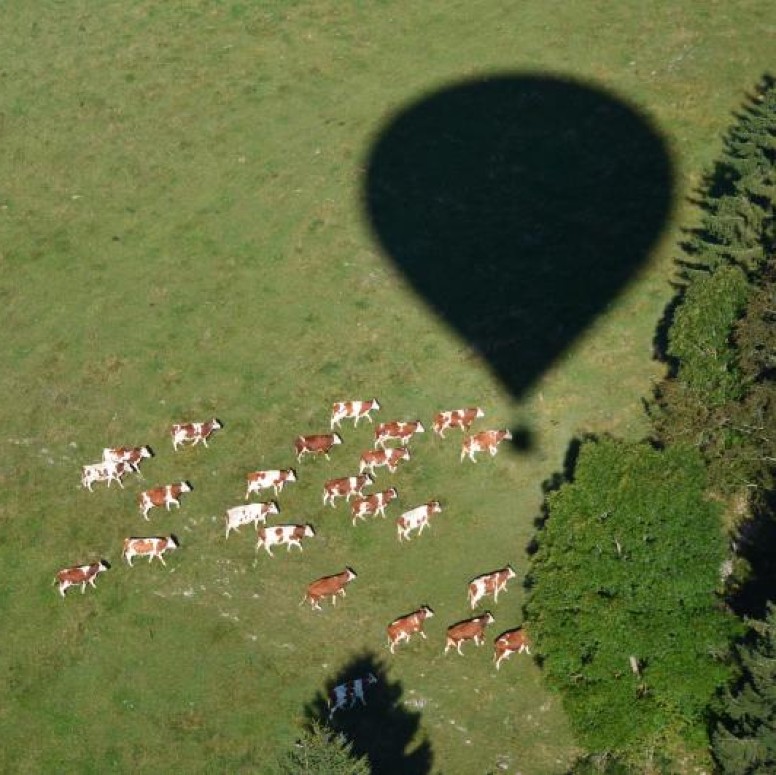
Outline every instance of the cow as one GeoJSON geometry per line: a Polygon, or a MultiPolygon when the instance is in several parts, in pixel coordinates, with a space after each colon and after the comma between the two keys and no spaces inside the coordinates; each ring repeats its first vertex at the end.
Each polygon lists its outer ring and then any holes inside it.
{"type": "Polygon", "coordinates": [[[171,484],[150,489],[139,493],[138,498],[139,507],[144,519],[149,520],[148,513],[153,507],[158,507],[165,506],[168,511],[173,503],[176,507],[180,507],[180,498],[181,494],[191,492],[193,489],[190,483],[185,480],[175,484],[171,484]]]}
{"type": "Polygon", "coordinates": [[[354,679],[338,685],[331,690],[327,703],[329,707],[329,721],[333,717],[334,713],[339,710],[345,708],[352,708],[356,705],[356,701],[360,701],[362,705],[366,706],[365,695],[365,689],[369,688],[377,683],[377,678],[372,672],[361,678],[354,679]]]}
{"type": "Polygon", "coordinates": [[[218,419],[214,418],[206,422],[200,422],[175,424],[171,427],[170,432],[174,449],[176,452],[180,444],[189,443],[196,445],[202,443],[207,447],[207,440],[214,431],[224,428],[222,424],[218,419]]]}
{"type": "Polygon", "coordinates": [[[413,530],[417,530],[419,536],[425,528],[430,526],[430,519],[433,514],[441,513],[442,510],[439,501],[434,500],[405,512],[396,520],[398,539],[401,543],[404,539],[410,540],[409,534],[413,530]]]}
{"type": "Polygon", "coordinates": [[[110,566],[105,560],[85,565],[65,568],[57,572],[54,583],[58,587],[60,595],[64,598],[66,590],[71,586],[80,584],[83,595],[88,584],[95,589],[95,581],[98,574],[110,568],[110,566]]]}
{"type": "Polygon", "coordinates": [[[143,477],[139,467],[141,460],[153,458],[153,452],[151,448],[147,446],[141,447],[129,447],[107,448],[103,448],[103,461],[122,462],[128,464],[130,468],[142,478],[143,477]]]}
{"type": "Polygon", "coordinates": [[[493,660],[498,671],[501,661],[508,658],[514,653],[525,653],[530,655],[530,644],[523,628],[517,628],[505,632],[499,636],[494,641],[494,651],[493,660]]]}
{"type": "Polygon", "coordinates": [[[375,429],[375,448],[380,448],[385,449],[385,445],[386,441],[399,441],[402,446],[406,446],[414,434],[425,432],[425,428],[419,420],[414,421],[397,421],[382,423],[378,424],[375,429]]]}
{"type": "Polygon", "coordinates": [[[434,416],[432,428],[434,432],[442,438],[444,438],[444,431],[450,428],[460,428],[464,432],[468,431],[474,420],[485,416],[484,411],[478,407],[441,411],[434,416]]]}
{"type": "Polygon", "coordinates": [[[116,481],[123,490],[122,477],[131,472],[130,464],[124,462],[108,461],[104,460],[98,463],[82,466],[82,473],[81,480],[82,486],[93,492],[92,485],[96,482],[106,481],[109,488],[112,481],[116,481]]]}
{"type": "Polygon", "coordinates": [[[385,519],[385,507],[398,497],[398,491],[393,487],[383,491],[361,497],[355,499],[351,505],[352,524],[355,526],[358,519],[365,519],[366,516],[377,516],[378,514],[385,519]]]}
{"type": "Polygon", "coordinates": [[[302,456],[307,453],[315,455],[324,455],[327,460],[330,460],[329,453],[333,446],[342,444],[342,439],[336,432],[331,434],[325,434],[302,436],[298,436],[294,442],[294,448],[297,456],[297,460],[301,461],[302,456]]]}
{"type": "Polygon", "coordinates": [[[336,497],[345,497],[348,502],[354,495],[359,496],[363,496],[363,488],[374,484],[374,478],[369,474],[360,474],[362,475],[333,479],[328,481],[324,484],[323,493],[323,506],[330,504],[334,509],[336,497]]]}
{"type": "Polygon", "coordinates": [[[320,606],[320,601],[322,598],[331,597],[332,605],[336,605],[336,600],[338,595],[343,597],[346,595],[345,588],[357,575],[351,568],[346,567],[343,571],[337,574],[323,577],[309,584],[305,596],[300,604],[301,605],[309,601],[313,610],[322,610],[320,606]]]}
{"type": "Polygon", "coordinates": [[[315,533],[311,525],[299,525],[289,524],[287,525],[281,525],[259,528],[257,532],[258,538],[256,551],[263,546],[269,555],[274,556],[270,548],[274,545],[286,545],[289,552],[292,545],[298,547],[302,552],[303,550],[301,542],[304,537],[314,537],[315,533]]]}
{"type": "Polygon", "coordinates": [[[357,425],[360,418],[364,417],[371,423],[373,422],[370,415],[371,411],[379,411],[381,407],[377,399],[373,399],[368,401],[355,401],[337,402],[333,404],[332,409],[330,428],[334,431],[335,425],[340,428],[340,424],[343,419],[354,419],[354,427],[358,426],[357,425]]]}
{"type": "Polygon", "coordinates": [[[167,550],[172,551],[180,547],[177,538],[173,535],[168,536],[146,537],[129,537],[124,540],[123,545],[123,556],[131,568],[132,566],[132,558],[136,556],[148,556],[150,565],[154,558],[158,558],[165,567],[166,565],[163,555],[167,550]]]}
{"type": "Polygon", "coordinates": [[[245,500],[248,500],[251,493],[259,493],[261,490],[273,488],[276,498],[283,489],[286,483],[297,482],[296,473],[292,468],[280,470],[265,470],[252,472],[246,475],[247,483],[247,487],[245,500]]]}
{"type": "Polygon", "coordinates": [[[486,627],[494,622],[494,617],[488,611],[479,616],[460,622],[448,627],[445,647],[444,651],[445,655],[451,647],[455,647],[461,656],[461,645],[464,641],[473,640],[478,647],[484,644],[484,632],[486,627]]]}
{"type": "Polygon", "coordinates": [[[255,528],[258,529],[259,522],[266,524],[267,517],[271,515],[275,515],[279,513],[279,507],[275,501],[269,501],[237,506],[226,510],[226,539],[233,529],[237,533],[240,526],[253,522],[255,528]]]}
{"type": "Polygon", "coordinates": [[[499,592],[506,589],[507,582],[516,576],[515,572],[510,565],[505,568],[482,575],[474,579],[469,583],[468,592],[468,598],[472,610],[476,607],[478,603],[485,595],[492,594],[494,597],[494,602],[497,602],[499,592]]]}
{"type": "Polygon", "coordinates": [[[360,458],[359,472],[363,473],[368,470],[370,474],[374,474],[374,469],[378,467],[387,467],[391,473],[396,473],[400,461],[409,461],[411,457],[409,449],[404,447],[399,448],[390,448],[386,450],[381,449],[377,450],[369,450],[363,453],[360,458]]]}
{"type": "Polygon", "coordinates": [[[487,450],[492,457],[496,455],[498,447],[502,440],[512,440],[512,433],[508,430],[486,430],[469,436],[465,436],[463,441],[461,455],[461,463],[467,455],[472,462],[476,463],[475,454],[482,452],[487,450]]]}
{"type": "Polygon", "coordinates": [[[415,633],[419,633],[423,639],[427,639],[423,629],[425,620],[434,616],[433,610],[427,606],[424,606],[410,614],[398,618],[388,625],[387,630],[390,651],[393,655],[396,644],[397,645],[402,641],[409,641],[411,636],[415,633]]]}

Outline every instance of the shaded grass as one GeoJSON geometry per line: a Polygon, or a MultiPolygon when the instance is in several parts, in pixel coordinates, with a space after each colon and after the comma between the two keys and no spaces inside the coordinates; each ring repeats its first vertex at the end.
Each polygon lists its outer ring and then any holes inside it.
{"type": "MultiPolygon", "coordinates": [[[[475,72],[522,69],[564,71],[599,80],[651,111],[673,143],[680,175],[705,166],[741,90],[758,77],[769,48],[761,23],[765,2],[738,3],[735,24],[697,2],[651,11],[636,3],[559,6],[451,3],[432,13],[409,4],[195,3],[184,9],[148,2],[58,5],[40,2],[8,6],[0,33],[0,207],[0,392],[0,555],[5,577],[0,596],[6,642],[0,658],[0,769],[12,771],[267,771],[274,754],[293,740],[305,706],[356,653],[384,649],[386,623],[423,602],[436,609],[425,641],[415,641],[388,663],[388,678],[402,685],[405,700],[423,701],[420,732],[429,738],[435,771],[469,773],[505,760],[525,773],[563,773],[575,750],[558,705],[530,661],[515,658],[495,675],[486,650],[442,658],[444,627],[466,615],[465,583],[475,574],[512,561],[520,577],[544,478],[559,467],[569,439],[580,430],[642,432],[638,403],[656,370],[648,361],[654,325],[670,292],[664,283],[671,253],[664,245],[644,279],[602,314],[588,335],[558,360],[519,407],[490,375],[487,366],[437,322],[384,263],[359,210],[362,167],[373,136],[393,113],[424,92],[475,72]],[[221,513],[242,500],[246,471],[290,464],[293,436],[326,429],[332,400],[376,395],[384,405],[383,418],[422,418],[445,406],[483,404],[490,426],[526,423],[536,440],[530,451],[462,467],[456,439],[418,438],[416,458],[394,478],[404,508],[438,496],[446,506],[429,533],[400,548],[390,519],[352,528],[343,507],[322,512],[319,490],[327,477],[348,474],[370,439],[369,426],[344,429],[345,444],[331,460],[300,465],[300,483],[281,494],[282,521],[310,520],[320,532],[300,554],[256,555],[250,529],[224,542],[221,513]],[[79,488],[79,466],[97,459],[104,445],[147,443],[156,448],[142,487],[190,478],[195,488],[179,510],[141,520],[133,500],[141,482],[88,494],[79,488]],[[299,606],[306,582],[348,564],[360,573],[343,605],[318,616],[299,606]],[[183,546],[167,563],[125,568],[118,557],[124,536],[176,532],[183,546]],[[173,454],[165,431],[171,422],[217,414],[226,424],[210,447],[173,454]],[[51,583],[59,567],[101,557],[114,565],[84,597],[74,589],[62,603],[51,583]]],[[[494,609],[498,632],[520,622],[521,591],[516,583],[494,609]]]]}

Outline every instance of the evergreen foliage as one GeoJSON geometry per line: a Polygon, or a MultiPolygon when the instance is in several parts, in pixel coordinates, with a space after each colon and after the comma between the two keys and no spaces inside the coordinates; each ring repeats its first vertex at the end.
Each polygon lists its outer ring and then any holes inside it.
{"type": "Polygon", "coordinates": [[[353,752],[352,743],[341,733],[337,733],[321,723],[313,721],[309,727],[303,731],[302,736],[286,753],[279,763],[279,772],[283,775],[369,775],[371,771],[366,757],[357,757],[353,752]]]}
{"type": "Polygon", "coordinates": [[[738,683],[724,693],[719,720],[712,735],[712,752],[721,774],[728,775],[770,775],[776,771],[776,606],[770,604],[766,619],[756,624],[756,633],[753,644],[740,646],[737,651],[737,659],[741,673],[738,683]]]}
{"type": "Polygon", "coordinates": [[[681,260],[683,287],[673,305],[673,319],[667,333],[667,354],[673,365],[673,374],[658,386],[650,411],[657,437],[663,445],[677,442],[695,444],[709,463],[711,488],[722,495],[733,495],[747,487],[755,497],[749,505],[755,510],[773,486],[776,441],[769,429],[776,426],[776,332],[773,325],[776,315],[776,79],[766,76],[726,137],[722,159],[705,181],[700,204],[703,210],[700,226],[692,231],[683,248],[687,259],[681,260]]]}
{"type": "Polygon", "coordinates": [[[704,714],[710,698],[730,674],[722,659],[736,628],[735,620],[721,608],[715,592],[720,586],[719,569],[726,553],[718,505],[705,499],[706,471],[699,453],[681,445],[661,452],[648,446],[611,440],[587,441],[581,446],[573,480],[547,496],[548,517],[528,579],[531,590],[525,613],[548,679],[562,690],[565,706],[581,742],[591,751],[610,751],[635,762],[652,745],[674,746],[682,739],[697,748],[705,739],[704,714]]]}

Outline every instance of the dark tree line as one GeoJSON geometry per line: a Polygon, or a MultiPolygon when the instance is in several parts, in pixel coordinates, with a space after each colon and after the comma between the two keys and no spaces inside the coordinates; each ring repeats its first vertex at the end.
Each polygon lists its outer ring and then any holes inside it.
{"type": "Polygon", "coordinates": [[[575,766],[575,772],[686,772],[692,763],[708,766],[708,748],[720,773],[776,773],[776,611],[769,602],[776,597],[776,313],[776,80],[766,76],[742,107],[724,140],[722,156],[701,184],[695,202],[700,211],[699,226],[687,231],[677,263],[676,293],[656,333],[656,351],[670,369],[646,405],[653,429],[650,440],[638,443],[593,438],[579,444],[567,472],[550,486],[534,549],[526,614],[547,678],[559,688],[579,740],[591,753],[575,766]]]}

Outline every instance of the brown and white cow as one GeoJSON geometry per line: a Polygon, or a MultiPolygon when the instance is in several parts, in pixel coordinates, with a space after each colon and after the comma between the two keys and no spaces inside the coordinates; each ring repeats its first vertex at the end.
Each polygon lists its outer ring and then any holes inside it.
{"type": "Polygon", "coordinates": [[[508,430],[486,430],[469,436],[465,436],[462,446],[461,457],[461,463],[467,455],[471,461],[476,463],[475,455],[480,452],[488,451],[491,457],[495,456],[498,450],[499,443],[504,440],[512,440],[512,433],[508,430]]]}
{"type": "Polygon", "coordinates": [[[270,556],[274,556],[271,551],[271,547],[277,545],[286,545],[289,552],[292,545],[303,551],[301,540],[307,537],[314,537],[315,533],[311,525],[298,525],[288,524],[259,528],[257,532],[258,538],[256,551],[263,546],[270,556]]]}
{"type": "Polygon", "coordinates": [[[509,565],[504,568],[485,574],[478,576],[469,583],[468,592],[468,597],[472,610],[476,607],[479,601],[486,595],[492,594],[494,598],[494,602],[497,602],[499,592],[504,591],[508,581],[516,576],[515,571],[509,565]]]}
{"type": "Polygon", "coordinates": [[[445,647],[444,651],[445,655],[451,647],[455,647],[461,656],[461,645],[464,641],[473,640],[478,647],[484,644],[484,632],[486,627],[494,622],[494,619],[490,612],[486,612],[479,616],[460,622],[448,627],[445,647]]]}
{"type": "Polygon", "coordinates": [[[525,632],[522,628],[517,628],[505,632],[494,640],[494,653],[493,658],[497,670],[499,669],[501,661],[508,658],[514,653],[525,653],[530,655],[530,643],[525,632]]]}
{"type": "Polygon", "coordinates": [[[177,450],[179,446],[185,443],[189,443],[195,445],[202,443],[207,447],[207,440],[212,434],[215,431],[224,427],[218,419],[214,418],[206,422],[201,422],[174,424],[170,429],[174,450],[177,450]]]}
{"type": "Polygon", "coordinates": [[[408,615],[398,618],[388,625],[387,630],[390,651],[393,654],[396,645],[403,641],[409,642],[411,636],[418,632],[424,640],[426,636],[423,630],[425,620],[434,616],[433,610],[427,606],[422,606],[421,608],[408,615]]]}
{"type": "Polygon", "coordinates": [[[183,493],[191,492],[193,488],[189,482],[182,481],[177,483],[153,488],[139,493],[138,498],[139,507],[144,519],[148,520],[148,512],[154,507],[160,507],[165,506],[168,511],[172,505],[180,508],[180,498],[183,493]]]}
{"type": "Polygon", "coordinates": [[[309,601],[313,610],[322,610],[320,606],[320,600],[327,597],[331,597],[332,605],[336,605],[336,600],[338,595],[342,597],[346,596],[345,587],[358,576],[351,568],[346,567],[342,572],[321,578],[308,585],[306,594],[300,605],[309,601]]]}
{"type": "Polygon", "coordinates": [[[374,469],[380,467],[387,467],[391,473],[396,473],[398,465],[401,461],[409,461],[411,457],[409,449],[405,447],[396,448],[369,450],[363,453],[360,458],[359,472],[363,473],[368,470],[370,474],[374,474],[374,469]]]}
{"type": "Polygon", "coordinates": [[[372,672],[367,675],[335,686],[331,691],[328,699],[329,713],[329,719],[331,719],[336,711],[345,708],[352,708],[356,705],[356,701],[360,701],[362,705],[366,706],[365,694],[365,690],[377,683],[377,678],[372,672]]]}
{"type": "Polygon", "coordinates": [[[143,478],[142,474],[139,467],[142,460],[153,458],[153,452],[149,446],[143,446],[141,447],[129,447],[107,448],[103,448],[103,461],[123,462],[128,464],[133,471],[143,478]]]}
{"type": "Polygon", "coordinates": [[[466,433],[475,420],[485,416],[484,411],[478,407],[460,409],[442,411],[434,415],[432,429],[442,438],[444,438],[444,431],[451,428],[459,428],[466,433]]]}
{"type": "Polygon", "coordinates": [[[398,498],[398,491],[393,487],[386,490],[376,493],[357,498],[351,505],[352,523],[354,527],[358,519],[365,519],[366,516],[375,516],[379,515],[385,519],[385,508],[394,500],[398,498]]]}
{"type": "Polygon", "coordinates": [[[338,428],[343,419],[354,419],[354,426],[357,426],[359,419],[365,417],[371,424],[372,420],[370,415],[371,411],[379,411],[381,407],[377,399],[373,399],[368,401],[353,401],[337,402],[333,404],[330,424],[331,430],[334,430],[335,424],[338,428]]]}
{"type": "Polygon", "coordinates": [[[380,423],[375,427],[375,448],[385,448],[386,441],[399,441],[404,447],[408,444],[413,435],[425,432],[425,428],[419,420],[414,421],[396,421],[380,423]]]}
{"type": "Polygon", "coordinates": [[[112,481],[116,481],[123,490],[124,486],[122,482],[122,477],[131,472],[130,464],[124,462],[110,461],[104,460],[98,463],[82,466],[82,475],[81,480],[82,486],[93,492],[92,485],[96,482],[107,482],[109,488],[112,481]]]}
{"type": "Polygon", "coordinates": [[[299,462],[304,454],[324,455],[327,460],[330,460],[329,453],[334,446],[342,444],[342,439],[336,432],[331,434],[323,434],[302,436],[298,436],[294,442],[294,447],[297,457],[299,462]]]}
{"type": "Polygon", "coordinates": [[[329,480],[324,484],[323,493],[323,506],[330,504],[334,509],[336,498],[344,497],[349,502],[352,496],[363,496],[363,489],[368,486],[374,484],[374,478],[369,474],[361,474],[357,476],[346,477],[329,480]]]}
{"type": "Polygon", "coordinates": [[[170,535],[168,536],[144,537],[129,537],[124,540],[123,545],[123,555],[129,566],[132,567],[132,558],[136,556],[148,556],[150,565],[154,558],[158,558],[163,565],[167,566],[163,556],[166,551],[172,551],[180,547],[176,536],[170,535]]]}
{"type": "Polygon", "coordinates": [[[267,517],[271,515],[275,515],[279,513],[279,507],[275,501],[268,501],[236,506],[226,511],[226,539],[232,530],[238,532],[239,527],[252,522],[257,530],[259,522],[266,524],[267,517]]]}
{"type": "Polygon", "coordinates": [[[403,513],[396,521],[398,538],[401,543],[405,539],[410,541],[410,531],[417,530],[419,536],[426,527],[430,527],[430,519],[432,515],[441,513],[442,509],[439,501],[434,500],[403,513]]]}
{"type": "Polygon", "coordinates": [[[259,493],[261,490],[273,488],[276,497],[283,489],[286,483],[297,482],[296,473],[292,468],[279,470],[267,470],[251,472],[246,475],[247,485],[245,500],[248,500],[251,493],[259,493]]]}
{"type": "Polygon", "coordinates": [[[54,583],[58,586],[60,595],[64,598],[65,592],[70,586],[81,585],[82,595],[88,584],[95,589],[95,581],[98,574],[110,568],[110,565],[104,561],[84,565],[65,568],[57,572],[54,583]]]}

